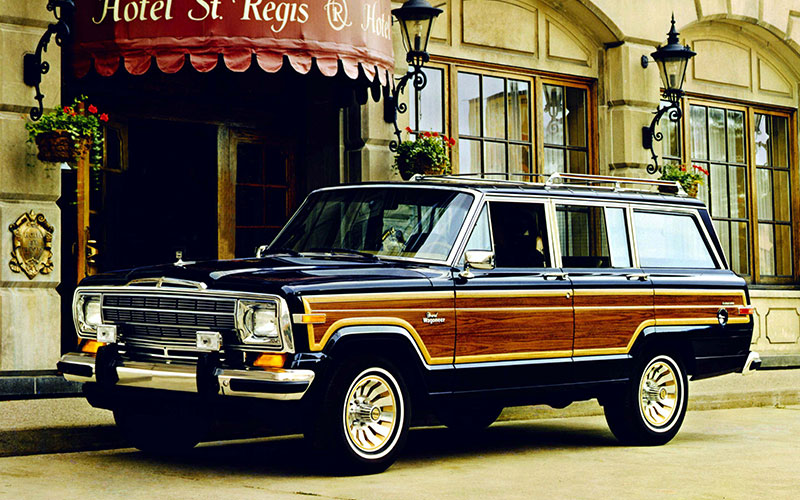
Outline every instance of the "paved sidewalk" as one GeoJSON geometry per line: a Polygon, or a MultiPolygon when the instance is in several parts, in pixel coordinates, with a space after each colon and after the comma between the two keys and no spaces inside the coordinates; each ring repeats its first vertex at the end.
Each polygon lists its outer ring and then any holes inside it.
{"type": "MultiPolygon", "coordinates": [[[[111,412],[93,408],[82,398],[62,398],[32,400],[0,401],[0,456],[6,456],[118,448],[127,446],[114,426],[111,412]]],[[[690,383],[689,410],[701,410],[763,406],[787,406],[800,404],[800,369],[763,370],[748,376],[732,374],[690,383]]],[[[575,403],[565,409],[557,410],[544,406],[531,406],[505,409],[499,420],[525,420],[541,418],[570,417],[602,414],[602,409],[595,400],[575,403]]]]}

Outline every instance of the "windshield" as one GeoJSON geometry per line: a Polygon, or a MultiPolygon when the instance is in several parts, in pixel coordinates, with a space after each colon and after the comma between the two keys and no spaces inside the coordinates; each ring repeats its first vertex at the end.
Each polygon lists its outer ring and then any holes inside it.
{"type": "Polygon", "coordinates": [[[365,252],[371,255],[436,260],[446,260],[453,246],[473,199],[469,194],[440,189],[396,188],[354,188],[322,191],[311,195],[300,211],[280,234],[269,248],[274,251],[292,251],[304,253],[323,252],[365,252]]]}

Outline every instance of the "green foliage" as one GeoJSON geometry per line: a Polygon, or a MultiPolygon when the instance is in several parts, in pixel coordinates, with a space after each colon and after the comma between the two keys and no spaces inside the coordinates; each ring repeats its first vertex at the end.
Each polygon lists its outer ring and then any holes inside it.
{"type": "MultiPolygon", "coordinates": [[[[451,173],[449,150],[456,141],[434,132],[423,132],[416,135],[415,140],[405,140],[400,143],[396,152],[394,166],[405,180],[416,174],[438,175],[451,173]]],[[[405,128],[407,132],[412,133],[411,128],[405,128]]]]}
{"type": "Polygon", "coordinates": [[[25,123],[25,127],[28,131],[28,142],[33,143],[37,135],[48,132],[57,131],[67,131],[75,143],[76,149],[80,149],[80,142],[85,139],[91,139],[90,154],[90,164],[97,166],[102,165],[103,145],[104,137],[101,122],[108,122],[108,115],[104,113],[99,114],[97,108],[93,105],[86,103],[86,96],[77,97],[71,106],[65,106],[52,112],[44,114],[38,121],[25,123]],[[84,113],[79,113],[79,106],[82,102],[84,106],[84,113]]]}
{"type": "Polygon", "coordinates": [[[700,166],[694,165],[689,166],[685,165],[664,165],[660,180],[671,180],[678,181],[687,193],[696,192],[698,186],[703,183],[705,179],[708,175],[708,171],[700,166]]]}

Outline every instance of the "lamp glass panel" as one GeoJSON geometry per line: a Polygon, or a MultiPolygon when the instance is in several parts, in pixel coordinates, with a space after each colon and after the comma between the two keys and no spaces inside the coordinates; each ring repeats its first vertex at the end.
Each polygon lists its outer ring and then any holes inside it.
{"type": "Polygon", "coordinates": [[[682,88],[686,67],[689,59],[679,58],[669,58],[664,60],[657,60],[657,62],[664,87],[667,90],[678,90],[682,88]]]}

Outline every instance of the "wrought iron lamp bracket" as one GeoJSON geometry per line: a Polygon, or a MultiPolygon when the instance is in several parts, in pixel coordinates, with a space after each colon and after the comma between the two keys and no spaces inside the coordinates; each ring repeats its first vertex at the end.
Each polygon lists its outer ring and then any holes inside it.
{"type": "Polygon", "coordinates": [[[397,114],[402,114],[407,112],[408,108],[407,104],[400,102],[400,97],[404,92],[409,81],[411,81],[414,89],[418,92],[422,90],[427,84],[427,77],[422,68],[425,63],[429,61],[429,55],[424,52],[409,52],[407,59],[411,69],[405,75],[393,82],[392,88],[387,96],[384,116],[386,121],[392,123],[394,127],[394,133],[396,140],[390,141],[389,146],[390,151],[396,152],[401,141],[401,131],[398,126],[397,121],[397,114]]]}
{"type": "Polygon", "coordinates": [[[30,115],[31,119],[35,121],[39,120],[43,114],[43,102],[44,96],[40,88],[43,74],[49,73],[50,66],[48,62],[42,60],[42,53],[46,52],[51,39],[55,34],[55,43],[59,46],[63,46],[71,32],[67,21],[75,10],[74,0],[48,0],[46,9],[54,14],[57,22],[49,24],[48,28],[39,41],[35,53],[24,54],[24,68],[23,79],[25,84],[35,88],[36,94],[34,98],[38,103],[38,107],[31,108],[30,115]]]}
{"type": "Polygon", "coordinates": [[[650,150],[652,161],[646,168],[647,174],[654,174],[662,171],[662,166],[658,166],[658,156],[655,151],[655,146],[654,142],[661,142],[664,134],[660,131],[656,131],[656,127],[661,119],[665,114],[673,122],[679,122],[682,117],[682,111],[680,105],[680,95],[674,95],[664,95],[670,102],[669,106],[661,108],[654,112],[655,115],[649,126],[642,128],[642,144],[644,148],[650,150]]]}

